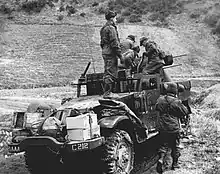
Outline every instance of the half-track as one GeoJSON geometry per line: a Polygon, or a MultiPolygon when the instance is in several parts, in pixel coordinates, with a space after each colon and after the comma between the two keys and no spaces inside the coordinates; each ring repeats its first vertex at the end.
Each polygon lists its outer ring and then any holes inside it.
{"type": "MultiPolygon", "coordinates": [[[[118,78],[115,83],[113,92],[119,95],[114,98],[103,98],[103,73],[96,73],[86,74],[90,64],[90,62],[76,84],[77,88],[77,97],[70,98],[63,101],[59,108],[51,109],[49,113],[45,114],[45,110],[37,112],[15,112],[13,122],[13,136],[12,141],[9,145],[9,151],[13,153],[24,152],[26,164],[31,173],[42,173],[47,170],[45,173],[52,173],[56,172],[61,173],[77,173],[103,173],[108,174],[137,173],[141,171],[146,170],[156,162],[157,158],[156,152],[159,145],[157,126],[157,120],[158,114],[155,110],[155,105],[159,96],[165,93],[163,77],[159,74],[154,74],[148,75],[140,73],[132,73],[131,70],[125,69],[118,71],[118,78]],[[79,123],[75,120],[79,118],[84,119],[82,127],[85,126],[84,130],[79,129],[79,123]],[[81,132],[77,134],[77,139],[74,130],[78,128],[81,132]],[[91,126],[96,124],[96,129],[91,126]],[[88,128],[84,125],[87,123],[88,128]]],[[[189,99],[191,85],[190,81],[177,81],[178,84],[182,84],[184,91],[180,91],[182,98],[185,102],[189,99]]]]}

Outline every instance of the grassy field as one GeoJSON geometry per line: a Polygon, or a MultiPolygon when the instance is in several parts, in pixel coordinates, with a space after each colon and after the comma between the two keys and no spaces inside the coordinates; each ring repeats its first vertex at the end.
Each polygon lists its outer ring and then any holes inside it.
{"type": "MultiPolygon", "coordinates": [[[[7,39],[5,47],[5,51],[0,60],[0,74],[1,78],[0,83],[0,88],[23,88],[38,87],[61,86],[68,84],[78,78],[85,68],[88,62],[93,59],[95,62],[95,67],[97,71],[102,71],[102,62],[99,45],[93,42],[92,38],[94,29],[81,26],[67,25],[19,25],[13,24],[8,27],[7,35],[7,39]]],[[[93,71],[93,67],[91,65],[89,72],[93,71]]]]}

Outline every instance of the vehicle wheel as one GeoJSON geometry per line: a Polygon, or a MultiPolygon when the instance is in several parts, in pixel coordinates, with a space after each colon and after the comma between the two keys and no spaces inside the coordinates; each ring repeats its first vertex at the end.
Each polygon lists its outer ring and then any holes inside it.
{"type": "Polygon", "coordinates": [[[115,130],[110,136],[106,138],[106,143],[105,143],[103,151],[104,151],[103,156],[103,163],[102,165],[104,166],[103,170],[105,174],[125,174],[123,173],[129,174],[133,168],[134,160],[134,150],[133,143],[128,133],[122,130],[115,130]]]}
{"type": "Polygon", "coordinates": [[[25,152],[24,156],[27,169],[29,170],[31,174],[44,174],[53,173],[53,174],[62,172],[62,164],[60,161],[60,157],[58,156],[46,147],[29,147],[25,152]]]}

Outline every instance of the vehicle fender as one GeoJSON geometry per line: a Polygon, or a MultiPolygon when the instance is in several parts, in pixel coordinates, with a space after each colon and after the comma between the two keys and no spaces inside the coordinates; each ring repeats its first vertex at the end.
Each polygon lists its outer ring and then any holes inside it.
{"type": "Polygon", "coordinates": [[[118,123],[124,120],[128,120],[129,118],[126,116],[112,116],[108,117],[105,117],[100,119],[98,123],[99,124],[101,128],[107,128],[111,129],[117,126],[118,123]]]}

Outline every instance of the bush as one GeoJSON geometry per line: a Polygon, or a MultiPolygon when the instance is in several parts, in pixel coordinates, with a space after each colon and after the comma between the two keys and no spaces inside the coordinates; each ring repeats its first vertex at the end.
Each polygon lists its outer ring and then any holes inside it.
{"type": "Polygon", "coordinates": [[[107,8],[108,7],[102,6],[101,5],[98,9],[98,13],[100,14],[104,14],[106,12],[107,8]]]}
{"type": "Polygon", "coordinates": [[[200,17],[200,11],[194,11],[190,13],[189,17],[195,19],[200,17]]]}
{"type": "Polygon", "coordinates": [[[122,16],[118,16],[120,17],[117,17],[117,23],[123,23],[125,19],[126,18],[122,16]]]}
{"type": "Polygon", "coordinates": [[[92,7],[98,6],[100,4],[97,2],[93,2],[92,5],[92,7]]]}
{"type": "Polygon", "coordinates": [[[77,9],[72,6],[67,5],[66,8],[66,10],[69,16],[72,14],[76,13],[77,11],[77,9]]]}
{"type": "Polygon", "coordinates": [[[214,10],[210,12],[205,16],[204,21],[207,25],[208,24],[210,27],[215,27],[217,23],[220,18],[220,12],[215,10],[214,10]]]}
{"type": "Polygon", "coordinates": [[[130,14],[128,21],[132,23],[139,22],[143,21],[141,20],[141,16],[136,14],[132,14],[131,16],[130,14]]]}
{"type": "Polygon", "coordinates": [[[11,6],[13,5],[8,4],[4,4],[0,6],[0,12],[4,14],[11,14],[15,9],[11,6]]]}
{"type": "Polygon", "coordinates": [[[129,8],[127,8],[122,12],[122,16],[130,16],[131,14],[131,10],[130,12],[129,8]]]}
{"type": "Polygon", "coordinates": [[[63,15],[59,15],[57,18],[58,22],[59,21],[63,20],[64,16],[63,15]]]}
{"type": "Polygon", "coordinates": [[[28,13],[34,12],[38,13],[41,12],[41,11],[45,6],[47,3],[47,1],[45,0],[27,0],[29,1],[23,2],[22,6],[22,10],[23,10],[28,13]]]}

